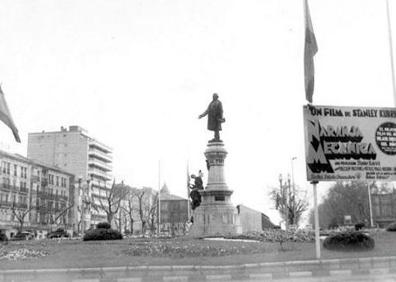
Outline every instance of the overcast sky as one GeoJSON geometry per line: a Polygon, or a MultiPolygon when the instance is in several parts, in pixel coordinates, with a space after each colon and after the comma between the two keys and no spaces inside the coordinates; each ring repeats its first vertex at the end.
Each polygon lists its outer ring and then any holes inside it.
{"type": "MultiPolygon", "coordinates": [[[[206,130],[206,119],[198,120],[198,116],[206,109],[214,92],[218,93],[223,105],[226,121],[221,136],[229,153],[225,163],[227,185],[234,191],[232,203],[245,205],[266,212],[276,224],[280,221],[268,196],[271,187],[278,185],[278,175],[291,173],[291,158],[295,156],[294,166],[296,183],[311,194],[312,187],[306,181],[302,110],[305,101],[303,71],[304,21],[302,0],[217,0],[140,1],[122,0],[103,1],[97,0],[32,1],[2,0],[0,4],[0,80],[15,122],[20,132],[22,143],[16,145],[8,128],[0,124],[1,148],[26,155],[28,132],[59,130],[60,126],[79,125],[87,129],[92,136],[114,148],[114,177],[133,186],[151,186],[158,189],[158,163],[161,159],[161,184],[166,182],[172,193],[186,197],[186,166],[189,161],[190,171],[206,170],[203,152],[213,133],[206,130]]],[[[310,0],[311,17],[319,48],[315,58],[316,78],[314,104],[349,106],[393,106],[391,74],[385,0],[310,0]]],[[[396,1],[390,0],[394,35],[396,39],[396,1]]],[[[319,184],[323,196],[326,185],[319,184]]]]}

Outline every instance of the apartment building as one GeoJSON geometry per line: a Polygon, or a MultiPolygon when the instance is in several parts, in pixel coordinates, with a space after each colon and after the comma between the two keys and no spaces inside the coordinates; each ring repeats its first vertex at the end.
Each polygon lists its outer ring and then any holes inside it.
{"type": "Polygon", "coordinates": [[[13,154],[0,150],[0,230],[5,231],[8,237],[16,234],[22,223],[25,228],[38,232],[45,231],[61,226],[65,228],[71,228],[74,220],[71,208],[74,204],[71,196],[74,192],[74,175],[64,171],[56,167],[50,166],[35,162],[27,158],[17,154],[13,154]]]}
{"type": "MultiPolygon", "coordinates": [[[[82,220],[84,221],[83,225],[85,229],[98,223],[106,220],[106,215],[102,210],[91,208],[99,204],[100,199],[104,199],[107,191],[111,188],[112,157],[112,148],[104,144],[89,136],[87,131],[79,126],[69,126],[69,128],[60,127],[60,131],[28,133],[28,146],[27,155],[29,159],[35,160],[52,165],[56,166],[75,175],[77,181],[80,185],[79,187],[84,190],[80,194],[84,195],[85,201],[92,202],[89,206],[89,211],[84,213],[82,220]]],[[[73,213],[78,214],[77,204],[73,213]]]]}

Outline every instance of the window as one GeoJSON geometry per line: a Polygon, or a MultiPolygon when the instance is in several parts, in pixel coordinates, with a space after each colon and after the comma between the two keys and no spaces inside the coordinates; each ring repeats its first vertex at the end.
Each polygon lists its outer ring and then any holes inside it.
{"type": "Polygon", "coordinates": [[[21,177],[26,179],[27,177],[27,168],[23,167],[21,167],[21,171],[20,175],[21,177]]]}
{"type": "Polygon", "coordinates": [[[59,186],[59,176],[56,176],[56,186],[59,186]]]}
{"type": "Polygon", "coordinates": [[[17,176],[17,166],[18,165],[14,164],[14,176],[17,176]]]}
{"type": "Polygon", "coordinates": [[[225,201],[225,196],[215,196],[215,201],[225,201]]]}
{"type": "Polygon", "coordinates": [[[8,163],[7,164],[7,171],[6,172],[9,176],[10,174],[10,165],[12,164],[8,163]]]}

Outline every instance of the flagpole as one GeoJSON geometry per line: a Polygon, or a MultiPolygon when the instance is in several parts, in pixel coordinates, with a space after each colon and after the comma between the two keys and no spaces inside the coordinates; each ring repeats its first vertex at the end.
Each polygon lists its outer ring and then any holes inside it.
{"type": "Polygon", "coordinates": [[[160,187],[161,171],[161,163],[159,159],[158,164],[158,235],[160,235],[160,218],[161,214],[160,197],[161,188],[160,187]]]}
{"type": "Polygon", "coordinates": [[[388,29],[389,48],[390,52],[391,73],[392,79],[393,94],[394,102],[394,106],[396,106],[396,92],[395,73],[394,65],[393,50],[393,46],[392,33],[390,16],[389,1],[390,0],[386,0],[387,19],[388,29]]]}

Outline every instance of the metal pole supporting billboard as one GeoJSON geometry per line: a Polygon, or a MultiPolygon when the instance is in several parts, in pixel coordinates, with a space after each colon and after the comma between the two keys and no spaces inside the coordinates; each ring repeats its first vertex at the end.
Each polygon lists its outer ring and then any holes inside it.
{"type": "Polygon", "coordinates": [[[314,209],[315,229],[315,240],[316,258],[319,259],[320,259],[321,255],[320,244],[319,222],[319,216],[317,200],[317,187],[318,181],[312,181],[311,184],[313,184],[314,200],[314,209]]]}
{"type": "Polygon", "coordinates": [[[372,207],[371,192],[370,185],[368,181],[367,183],[368,195],[369,205],[370,221],[370,227],[373,227],[374,226],[373,219],[372,207]]]}

